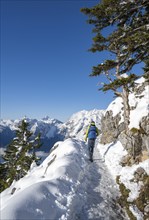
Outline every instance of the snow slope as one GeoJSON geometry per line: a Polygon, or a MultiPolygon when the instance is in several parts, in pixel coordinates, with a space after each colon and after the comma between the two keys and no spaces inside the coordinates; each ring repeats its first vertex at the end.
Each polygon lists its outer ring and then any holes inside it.
{"type": "Polygon", "coordinates": [[[71,198],[74,190],[77,186],[80,173],[80,170],[83,170],[86,163],[86,157],[80,158],[82,155],[83,146],[79,141],[75,140],[67,139],[65,142],[59,143],[55,147],[55,148],[39,167],[33,167],[31,171],[23,178],[18,181],[13,183],[13,185],[2,193],[2,203],[1,205],[2,211],[1,215],[2,219],[58,219],[66,213],[69,202],[71,202],[71,198]],[[12,196],[11,193],[13,188],[17,188],[12,196]]]}
{"type": "Polygon", "coordinates": [[[100,158],[98,150],[94,155],[96,163],[89,163],[88,156],[87,146],[84,142],[74,139],[68,139],[63,142],[58,142],[53,148],[50,154],[39,167],[33,167],[26,176],[18,181],[13,183],[11,187],[5,190],[1,195],[1,220],[35,219],[62,220],[70,219],[71,220],[80,219],[84,220],[89,219],[124,219],[123,213],[115,202],[114,200],[118,195],[118,189],[100,158]]]}

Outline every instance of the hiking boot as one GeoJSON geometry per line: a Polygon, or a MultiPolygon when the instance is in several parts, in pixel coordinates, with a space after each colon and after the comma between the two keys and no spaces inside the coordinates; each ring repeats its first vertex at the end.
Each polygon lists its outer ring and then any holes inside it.
{"type": "Polygon", "coordinates": [[[90,161],[93,162],[93,158],[90,158],[90,161]]]}

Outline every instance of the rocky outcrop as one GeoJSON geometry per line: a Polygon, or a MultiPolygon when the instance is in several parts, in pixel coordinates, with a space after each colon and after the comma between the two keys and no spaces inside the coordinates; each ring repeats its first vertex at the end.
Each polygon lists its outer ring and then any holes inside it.
{"type": "Polygon", "coordinates": [[[147,116],[142,118],[142,119],[139,125],[140,127],[140,133],[142,140],[142,149],[145,150],[146,148],[149,153],[149,115],[147,116]]]}
{"type": "MultiPolygon", "coordinates": [[[[116,141],[117,139],[121,142],[124,147],[128,152],[129,155],[134,159],[141,155],[143,151],[147,151],[149,155],[149,122],[148,124],[149,115],[142,117],[139,123],[139,128],[133,127],[132,126],[129,130],[125,130],[125,128],[123,120],[123,108],[121,108],[121,110],[117,114],[113,116],[113,111],[111,110],[106,111],[105,115],[102,117],[101,122],[101,131],[102,129],[101,142],[103,144],[110,143],[116,141]]],[[[136,108],[139,101],[145,95],[142,95],[144,90],[145,90],[146,82],[145,82],[134,88],[133,91],[134,96],[137,100],[135,104],[137,105],[133,106],[130,106],[130,109],[134,111],[135,107],[136,108]]]]}
{"type": "Polygon", "coordinates": [[[101,143],[104,144],[109,143],[115,141],[124,129],[124,123],[119,123],[121,119],[121,118],[120,114],[119,114],[114,117],[113,116],[113,112],[111,111],[107,111],[103,117],[101,119],[101,132],[102,130],[101,143]]]}
{"type": "Polygon", "coordinates": [[[124,123],[119,123],[121,119],[120,113],[114,117],[112,111],[108,111],[105,115],[101,120],[101,128],[102,132],[101,141],[102,144],[110,143],[116,141],[117,139],[121,142],[124,147],[133,158],[135,158],[143,153],[141,152],[144,151],[148,151],[149,154],[149,131],[148,118],[147,116],[142,118],[142,119],[140,122],[140,129],[134,128],[128,131],[125,131],[124,123]]]}

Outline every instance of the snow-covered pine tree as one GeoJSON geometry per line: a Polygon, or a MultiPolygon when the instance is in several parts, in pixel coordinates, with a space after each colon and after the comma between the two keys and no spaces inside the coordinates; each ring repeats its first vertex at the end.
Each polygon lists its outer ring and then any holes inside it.
{"type": "Polygon", "coordinates": [[[148,31],[149,27],[149,2],[146,0],[126,1],[124,0],[102,0],[99,4],[91,8],[84,8],[80,10],[89,17],[88,23],[94,25],[93,32],[95,35],[93,38],[93,44],[90,51],[95,52],[103,52],[108,51],[110,59],[105,60],[97,66],[94,66],[92,72],[89,76],[105,76],[105,82],[101,86],[100,90],[106,91],[109,90],[113,90],[115,94],[122,97],[124,106],[124,119],[126,130],[128,129],[129,121],[129,114],[130,109],[129,105],[128,96],[130,88],[134,86],[134,81],[139,77],[131,72],[132,68],[137,64],[143,61],[146,65],[144,73],[146,75],[147,70],[147,66],[149,59],[149,35],[148,31]]]}
{"type": "Polygon", "coordinates": [[[14,180],[17,180],[24,176],[30,168],[31,164],[34,162],[38,163],[39,159],[36,155],[35,150],[41,146],[40,135],[39,133],[35,138],[31,140],[32,132],[28,129],[29,123],[28,123],[23,119],[18,127],[16,131],[16,136],[8,146],[3,157],[4,163],[3,161],[0,165],[0,191],[2,191],[11,185],[14,180]]]}

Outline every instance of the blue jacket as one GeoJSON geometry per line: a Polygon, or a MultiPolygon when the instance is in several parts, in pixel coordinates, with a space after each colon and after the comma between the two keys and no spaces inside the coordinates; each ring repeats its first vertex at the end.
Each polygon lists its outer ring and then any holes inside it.
{"type": "Polygon", "coordinates": [[[85,141],[88,139],[86,138],[91,139],[97,139],[95,138],[99,135],[99,131],[98,128],[94,125],[90,124],[92,125],[89,125],[87,130],[86,133],[85,141]]]}

